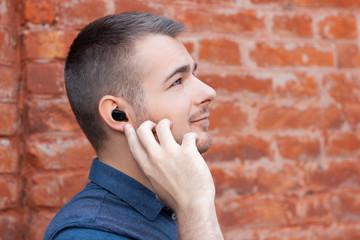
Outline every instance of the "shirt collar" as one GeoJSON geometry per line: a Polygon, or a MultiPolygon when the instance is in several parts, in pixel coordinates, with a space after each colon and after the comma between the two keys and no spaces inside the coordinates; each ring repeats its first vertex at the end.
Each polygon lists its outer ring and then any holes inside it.
{"type": "Polygon", "coordinates": [[[153,221],[164,207],[163,203],[156,199],[155,193],[134,179],[104,163],[95,158],[92,163],[89,176],[89,180],[99,185],[112,193],[120,198],[134,208],[150,221],[153,221]]]}

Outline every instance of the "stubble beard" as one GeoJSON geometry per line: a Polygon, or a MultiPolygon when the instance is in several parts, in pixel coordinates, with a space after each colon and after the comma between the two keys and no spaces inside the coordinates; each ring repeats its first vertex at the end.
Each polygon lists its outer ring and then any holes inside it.
{"type": "Polygon", "coordinates": [[[206,131],[206,132],[201,133],[206,135],[207,136],[203,136],[203,139],[199,139],[196,144],[198,150],[200,154],[206,153],[205,152],[209,149],[212,144],[212,138],[209,132],[206,131]]]}
{"type": "MultiPolygon", "coordinates": [[[[196,134],[198,134],[198,138],[196,142],[196,146],[200,154],[206,153],[212,144],[212,138],[209,132],[208,131],[209,125],[205,125],[201,127],[201,132],[196,134]]],[[[147,106],[144,104],[141,105],[138,105],[137,108],[136,120],[137,127],[142,123],[147,120],[153,121],[151,115],[148,110],[147,106]]],[[[195,119],[199,116],[210,112],[208,106],[200,111],[190,117],[189,124],[191,124],[191,119],[195,119]]],[[[174,136],[175,141],[180,145],[181,145],[183,136],[178,137],[174,136]]],[[[156,134],[157,133],[154,133],[157,140],[158,141],[156,134]]]]}

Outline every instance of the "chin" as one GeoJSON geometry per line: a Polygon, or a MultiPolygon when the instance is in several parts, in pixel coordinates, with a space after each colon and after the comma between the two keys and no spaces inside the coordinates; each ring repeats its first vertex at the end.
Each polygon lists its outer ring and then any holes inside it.
{"type": "Polygon", "coordinates": [[[212,139],[209,133],[203,133],[205,134],[200,134],[202,135],[198,140],[196,144],[199,152],[202,154],[206,152],[210,147],[212,143],[212,139]]]}

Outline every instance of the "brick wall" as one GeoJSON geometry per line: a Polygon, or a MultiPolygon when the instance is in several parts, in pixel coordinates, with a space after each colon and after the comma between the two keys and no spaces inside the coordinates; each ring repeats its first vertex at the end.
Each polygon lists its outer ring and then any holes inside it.
{"type": "Polygon", "coordinates": [[[64,61],[70,43],[80,29],[91,20],[108,14],[130,10],[142,10],[161,14],[185,22],[190,30],[181,38],[199,64],[198,76],[217,90],[218,96],[213,106],[211,121],[215,144],[205,156],[213,174],[217,190],[217,206],[218,216],[226,239],[265,239],[270,240],[301,239],[360,239],[360,48],[359,40],[360,22],[360,0],[191,0],[85,0],[0,0],[0,240],[21,239],[32,240],[41,239],[44,230],[56,211],[85,185],[89,166],[94,153],[76,124],[65,95],[63,76],[64,61]]]}

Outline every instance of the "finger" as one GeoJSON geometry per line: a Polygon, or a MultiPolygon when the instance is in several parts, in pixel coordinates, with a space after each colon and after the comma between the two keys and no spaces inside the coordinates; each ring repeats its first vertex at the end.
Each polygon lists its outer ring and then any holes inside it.
{"type": "Polygon", "coordinates": [[[148,120],[144,122],[143,122],[136,131],[139,141],[144,148],[148,153],[155,152],[160,150],[160,147],[154,135],[153,130],[156,126],[156,124],[148,120]]]}
{"type": "Polygon", "coordinates": [[[166,149],[168,149],[174,146],[178,146],[178,145],[175,140],[170,129],[171,125],[171,121],[167,119],[163,119],[157,124],[156,129],[156,133],[158,137],[161,146],[162,146],[166,149]]]}
{"type": "Polygon", "coordinates": [[[130,124],[126,124],[124,127],[126,136],[130,150],[134,158],[139,164],[141,166],[148,161],[145,159],[147,158],[146,154],[141,144],[138,139],[137,135],[134,129],[130,124]]]}
{"type": "Polygon", "coordinates": [[[183,137],[181,146],[184,147],[196,147],[196,140],[198,135],[194,132],[188,132],[190,133],[186,133],[183,137]]]}

